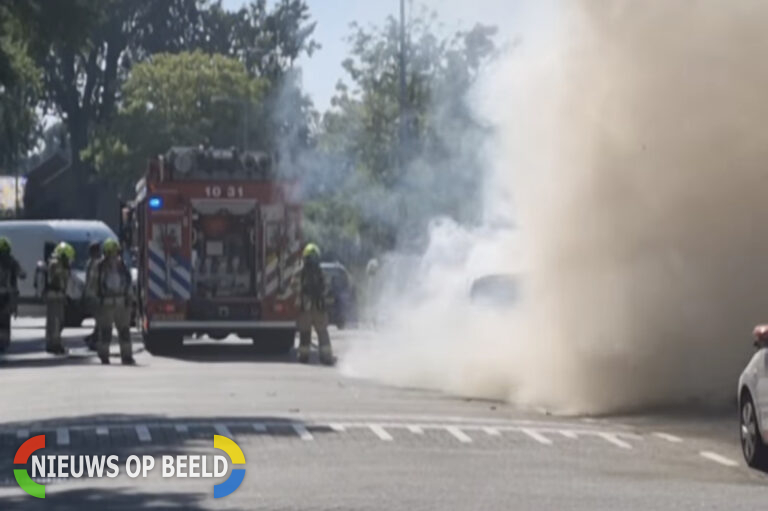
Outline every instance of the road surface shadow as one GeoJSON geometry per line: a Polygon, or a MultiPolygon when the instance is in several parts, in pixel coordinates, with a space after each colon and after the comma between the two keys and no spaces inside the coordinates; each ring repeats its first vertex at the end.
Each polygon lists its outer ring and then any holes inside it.
{"type": "Polygon", "coordinates": [[[47,492],[45,499],[36,499],[19,490],[20,496],[0,498],[0,508],[5,511],[38,509],[45,510],[73,511],[88,510],[132,511],[139,509],[150,509],[154,511],[192,511],[209,509],[201,504],[206,497],[203,493],[151,493],[138,491],[134,488],[117,488],[113,489],[99,488],[60,490],[55,487],[47,492]]]}
{"type": "MultiPolygon", "coordinates": [[[[298,363],[295,346],[290,352],[283,354],[272,354],[261,352],[259,346],[253,344],[249,341],[236,342],[196,341],[186,341],[182,348],[172,353],[153,355],[157,357],[204,363],[230,363],[234,362],[249,363],[298,363]]],[[[313,344],[311,349],[309,363],[313,365],[319,365],[319,355],[316,344],[313,344]]]]}

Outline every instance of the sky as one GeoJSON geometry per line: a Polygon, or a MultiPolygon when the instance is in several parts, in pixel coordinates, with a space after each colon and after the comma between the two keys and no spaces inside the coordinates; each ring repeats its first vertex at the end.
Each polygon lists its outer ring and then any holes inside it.
{"type": "MultiPolygon", "coordinates": [[[[364,26],[379,25],[390,15],[399,15],[399,0],[306,0],[313,18],[317,23],[315,38],[322,47],[310,58],[302,59],[299,63],[302,69],[304,88],[314,101],[317,109],[322,111],[328,108],[337,82],[344,75],[341,63],[346,57],[349,48],[344,38],[351,33],[349,25],[354,21],[364,26]]],[[[517,0],[407,0],[407,8],[417,11],[422,4],[437,12],[448,34],[459,28],[469,28],[478,23],[493,25],[499,28],[501,42],[511,41],[520,34],[543,22],[538,15],[529,14],[523,7],[526,2],[517,0]]],[[[236,9],[248,2],[244,0],[222,0],[227,9],[236,9]]],[[[529,0],[529,4],[537,0],[529,0]]]]}

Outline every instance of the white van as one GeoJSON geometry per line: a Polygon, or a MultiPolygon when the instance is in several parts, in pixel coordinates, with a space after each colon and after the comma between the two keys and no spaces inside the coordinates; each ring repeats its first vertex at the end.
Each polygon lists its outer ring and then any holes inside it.
{"type": "Polygon", "coordinates": [[[85,282],[85,268],[88,258],[89,245],[95,241],[101,242],[108,238],[118,238],[107,225],[100,221],[81,220],[10,220],[0,222],[0,236],[5,236],[10,240],[13,254],[27,275],[27,279],[19,281],[19,315],[45,315],[42,299],[42,286],[35,286],[37,263],[46,260],[55,246],[62,241],[68,242],[75,249],[76,257],[73,266],[72,276],[67,292],[70,299],[67,305],[65,326],[79,326],[87,315],[81,306],[81,297],[85,282]]]}

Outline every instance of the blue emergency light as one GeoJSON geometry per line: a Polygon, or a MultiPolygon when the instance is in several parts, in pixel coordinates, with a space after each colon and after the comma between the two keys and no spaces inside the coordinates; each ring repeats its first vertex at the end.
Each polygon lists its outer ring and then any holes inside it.
{"type": "Polygon", "coordinates": [[[153,210],[157,210],[162,208],[163,206],[163,201],[162,197],[150,197],[148,201],[149,208],[153,210]]]}

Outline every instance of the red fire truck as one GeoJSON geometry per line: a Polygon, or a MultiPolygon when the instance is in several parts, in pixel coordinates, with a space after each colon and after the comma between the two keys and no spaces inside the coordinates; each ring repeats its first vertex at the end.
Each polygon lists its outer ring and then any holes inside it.
{"type": "Polygon", "coordinates": [[[205,336],[221,340],[231,334],[250,339],[265,352],[279,353],[289,351],[294,344],[295,322],[298,311],[298,282],[301,260],[301,205],[296,181],[274,177],[271,158],[261,153],[201,148],[179,147],[150,162],[146,175],[136,184],[136,197],[123,211],[123,243],[133,247],[138,272],[137,283],[138,319],[146,348],[152,353],[161,353],[180,348],[186,336],[205,336]]]}

